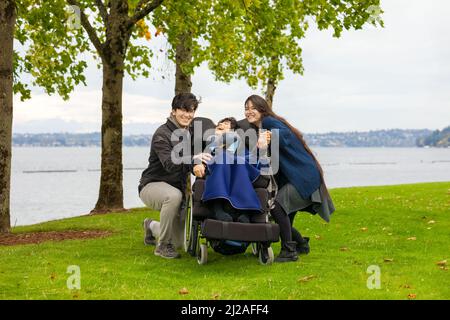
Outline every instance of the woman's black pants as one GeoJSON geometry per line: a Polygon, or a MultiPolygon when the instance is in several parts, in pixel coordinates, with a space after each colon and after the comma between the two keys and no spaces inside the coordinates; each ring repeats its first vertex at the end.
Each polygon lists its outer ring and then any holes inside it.
{"type": "Polygon", "coordinates": [[[275,221],[280,227],[280,235],[282,244],[293,240],[299,243],[303,243],[303,238],[298,230],[293,227],[293,223],[295,218],[296,212],[291,213],[288,215],[277,201],[275,201],[275,207],[271,210],[271,214],[275,221]]]}

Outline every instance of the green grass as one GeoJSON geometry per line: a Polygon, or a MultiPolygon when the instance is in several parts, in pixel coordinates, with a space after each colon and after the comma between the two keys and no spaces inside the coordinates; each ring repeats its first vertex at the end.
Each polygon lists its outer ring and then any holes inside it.
{"type": "MultiPolygon", "coordinates": [[[[390,186],[333,189],[331,193],[337,209],[328,225],[318,217],[303,213],[297,215],[296,226],[306,235],[311,237],[311,254],[302,257],[298,262],[263,266],[249,253],[226,257],[209,250],[209,263],[203,266],[198,265],[195,259],[184,253],[180,260],[166,260],[153,255],[153,247],[144,247],[141,223],[144,217],[158,217],[158,213],[143,209],[136,209],[129,213],[72,218],[31,226],[14,228],[13,232],[43,231],[73,229],[104,229],[113,231],[114,235],[104,239],[74,240],[8,247],[0,245],[0,299],[251,299],[408,299],[408,294],[415,294],[418,299],[450,299],[450,271],[440,269],[436,262],[450,258],[449,242],[450,218],[450,182],[390,186]],[[81,269],[81,290],[73,291],[66,287],[68,265],[78,265],[81,269]],[[369,265],[378,265],[381,271],[381,288],[369,290],[365,284],[369,275],[366,271],[369,265]],[[298,281],[305,276],[314,276],[308,281],[298,281]],[[182,295],[178,292],[185,287],[189,294],[182,295]],[[406,240],[414,236],[417,240],[406,240]]],[[[276,255],[280,249],[278,243],[273,245],[276,255]]]]}

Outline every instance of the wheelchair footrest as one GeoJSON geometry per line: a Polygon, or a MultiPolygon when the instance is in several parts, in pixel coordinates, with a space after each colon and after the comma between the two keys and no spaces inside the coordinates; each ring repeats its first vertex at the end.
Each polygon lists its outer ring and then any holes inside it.
{"type": "Polygon", "coordinates": [[[267,223],[249,223],[229,222],[207,219],[202,224],[202,235],[209,239],[223,239],[239,241],[258,242],[279,242],[279,227],[277,224],[267,223]]]}

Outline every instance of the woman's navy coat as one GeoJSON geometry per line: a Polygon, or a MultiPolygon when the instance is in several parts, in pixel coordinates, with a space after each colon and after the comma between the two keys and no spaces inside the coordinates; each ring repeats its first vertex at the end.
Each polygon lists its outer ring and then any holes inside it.
{"type": "MultiPolygon", "coordinates": [[[[272,144],[277,137],[279,141],[279,172],[282,179],[277,179],[281,187],[286,181],[281,180],[286,180],[292,184],[303,198],[306,199],[310,197],[312,193],[320,187],[321,181],[320,173],[318,169],[315,161],[312,156],[308,153],[303,145],[289,127],[279,120],[270,116],[266,116],[262,121],[262,128],[272,131],[272,144]]],[[[278,150],[272,150],[272,159],[274,159],[274,153],[278,150]]]]}

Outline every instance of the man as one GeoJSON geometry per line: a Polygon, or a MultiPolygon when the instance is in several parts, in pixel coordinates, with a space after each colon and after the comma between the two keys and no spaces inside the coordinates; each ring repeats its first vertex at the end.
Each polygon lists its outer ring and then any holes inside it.
{"type": "MultiPolygon", "coordinates": [[[[160,222],[150,219],[144,219],[145,238],[144,243],[148,245],[157,245],[153,254],[165,258],[179,258],[180,256],[176,249],[183,245],[184,226],[181,214],[183,210],[183,202],[187,185],[187,179],[192,169],[196,172],[203,169],[203,165],[197,165],[192,168],[190,155],[182,154],[186,149],[181,148],[181,152],[174,150],[180,150],[178,143],[186,143],[186,139],[190,139],[191,131],[190,126],[199,103],[195,95],[188,93],[180,93],[173,98],[171,115],[165,124],[161,125],[155,132],[152,139],[148,168],[143,171],[138,189],[140,197],[144,204],[154,210],[160,211],[160,222]],[[182,137],[179,141],[172,141],[172,136],[182,137]],[[178,161],[184,157],[185,161],[178,161]]],[[[188,140],[189,151],[191,144],[188,140]]]]}

